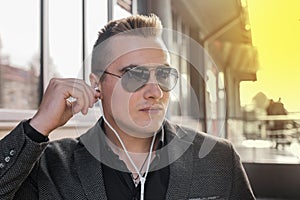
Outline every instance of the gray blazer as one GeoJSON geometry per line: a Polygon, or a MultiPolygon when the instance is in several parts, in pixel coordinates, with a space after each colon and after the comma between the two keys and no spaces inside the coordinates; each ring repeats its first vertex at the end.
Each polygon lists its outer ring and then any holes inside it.
{"type": "MultiPolygon", "coordinates": [[[[23,122],[21,122],[12,132],[0,141],[0,200],[12,199],[33,200],[37,199],[48,200],[57,200],[61,199],[80,200],[86,199],[93,200],[107,200],[101,167],[101,162],[96,157],[95,153],[87,145],[89,142],[94,141],[102,130],[98,123],[86,133],[79,138],[73,139],[64,139],[57,141],[41,143],[37,143],[31,140],[24,132],[23,122]]],[[[176,158],[176,154],[184,153],[180,157],[169,165],[170,169],[169,185],[167,190],[166,199],[171,200],[181,200],[191,199],[195,200],[214,199],[247,200],[255,199],[251,189],[246,175],[240,161],[239,157],[230,143],[225,140],[209,136],[203,133],[196,133],[190,130],[166,122],[164,126],[167,140],[169,140],[168,151],[169,156],[176,158]],[[183,150],[177,147],[187,148],[183,150]]]]}

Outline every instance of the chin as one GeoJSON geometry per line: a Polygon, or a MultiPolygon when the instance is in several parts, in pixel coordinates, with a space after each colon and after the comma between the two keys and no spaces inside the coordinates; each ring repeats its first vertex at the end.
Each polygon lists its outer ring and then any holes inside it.
{"type": "Polygon", "coordinates": [[[151,119],[150,118],[144,119],[139,119],[125,120],[115,119],[116,122],[118,127],[124,132],[127,133],[127,134],[137,138],[145,138],[152,137],[154,133],[160,129],[163,122],[163,118],[159,117],[161,118],[151,119]]]}
{"type": "Polygon", "coordinates": [[[138,127],[142,129],[144,131],[142,132],[147,132],[151,133],[155,132],[160,129],[160,126],[161,128],[163,122],[163,118],[159,118],[161,119],[151,119],[143,121],[140,121],[136,123],[138,127]]]}

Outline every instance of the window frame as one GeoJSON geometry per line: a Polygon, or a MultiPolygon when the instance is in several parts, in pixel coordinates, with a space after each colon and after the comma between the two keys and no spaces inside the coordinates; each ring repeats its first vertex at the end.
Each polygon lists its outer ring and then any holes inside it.
{"type": "MultiPolygon", "coordinates": [[[[47,72],[47,64],[49,44],[48,25],[49,27],[49,0],[39,0],[39,14],[40,12],[39,21],[40,25],[39,29],[40,41],[40,53],[39,51],[40,59],[40,68],[39,85],[40,85],[38,93],[39,98],[39,102],[41,102],[44,92],[46,89],[49,79],[47,72]]],[[[9,128],[13,128],[17,123],[23,120],[32,118],[35,113],[36,113],[37,109],[28,110],[0,108],[0,131],[5,130],[9,128]]],[[[87,35],[85,34],[86,28],[86,20],[87,16],[86,5],[89,0],[82,0],[81,5],[82,3],[80,14],[82,18],[82,50],[81,59],[83,64],[84,63],[82,75],[82,79],[85,80],[88,78],[88,73],[91,71],[86,67],[86,63],[84,62],[87,52],[87,45],[86,41],[87,35]]],[[[74,120],[73,118],[64,126],[71,127],[77,126],[76,121],[84,122],[85,126],[89,125],[88,120],[90,120],[80,114],[74,120]]],[[[108,17],[107,20],[111,20],[110,16],[112,16],[113,10],[113,6],[111,6],[111,2],[117,3],[113,0],[114,1],[107,0],[108,17]]],[[[136,5],[136,1],[134,1],[136,5]]]]}

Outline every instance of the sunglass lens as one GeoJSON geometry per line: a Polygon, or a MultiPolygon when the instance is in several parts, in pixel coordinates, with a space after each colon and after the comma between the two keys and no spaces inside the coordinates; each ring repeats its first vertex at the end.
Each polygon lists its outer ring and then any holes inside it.
{"type": "Polygon", "coordinates": [[[167,91],[168,91],[172,90],[175,86],[177,82],[178,77],[178,73],[176,69],[175,68],[165,67],[157,67],[156,72],[156,78],[162,90],[167,91]]]}
{"type": "Polygon", "coordinates": [[[150,72],[147,68],[143,67],[136,67],[134,68],[133,68],[124,73],[121,80],[122,82],[122,86],[129,92],[134,92],[136,91],[143,86],[148,82],[150,76],[150,72]]]}

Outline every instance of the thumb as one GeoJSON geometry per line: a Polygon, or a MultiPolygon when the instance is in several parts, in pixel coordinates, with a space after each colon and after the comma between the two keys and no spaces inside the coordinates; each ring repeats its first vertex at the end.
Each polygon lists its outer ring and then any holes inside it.
{"type": "Polygon", "coordinates": [[[66,100],[66,105],[65,110],[62,116],[61,120],[62,124],[60,125],[64,125],[69,119],[73,117],[74,114],[76,114],[73,109],[76,103],[76,101],[72,102],[73,101],[66,100]]]}

